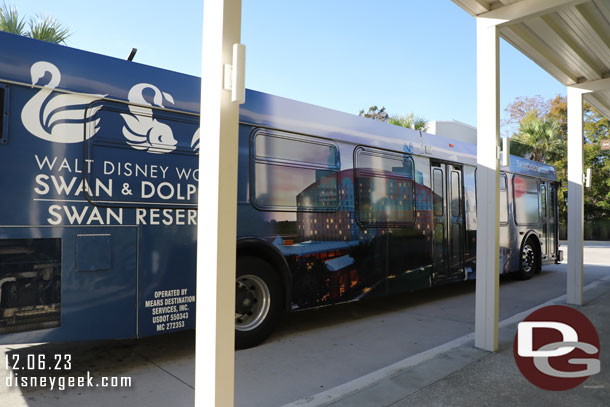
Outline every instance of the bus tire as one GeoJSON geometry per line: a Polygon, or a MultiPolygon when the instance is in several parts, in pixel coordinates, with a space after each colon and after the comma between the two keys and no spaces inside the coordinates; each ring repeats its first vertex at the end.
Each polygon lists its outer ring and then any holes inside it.
{"type": "Polygon", "coordinates": [[[517,277],[522,280],[527,280],[533,277],[541,268],[541,263],[539,245],[536,239],[529,237],[523,245],[520,252],[520,265],[517,277]]]}
{"type": "Polygon", "coordinates": [[[236,287],[235,316],[235,348],[240,349],[250,348],[257,345],[264,341],[273,331],[283,310],[283,298],[281,284],[273,267],[267,262],[259,258],[251,256],[239,256],[237,260],[236,287]]]}

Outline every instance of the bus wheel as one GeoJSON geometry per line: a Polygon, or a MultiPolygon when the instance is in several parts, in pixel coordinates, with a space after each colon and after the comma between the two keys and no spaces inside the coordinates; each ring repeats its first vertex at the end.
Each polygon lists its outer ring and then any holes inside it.
{"type": "Polygon", "coordinates": [[[241,349],[256,346],[268,337],[274,329],[282,310],[282,293],[278,279],[274,269],[268,262],[255,257],[243,256],[237,259],[236,297],[235,308],[235,347],[241,349]]]}
{"type": "Polygon", "coordinates": [[[524,244],[521,250],[520,264],[520,268],[517,274],[517,278],[524,280],[530,279],[540,268],[540,256],[539,251],[536,247],[536,239],[529,238],[524,244]]]}

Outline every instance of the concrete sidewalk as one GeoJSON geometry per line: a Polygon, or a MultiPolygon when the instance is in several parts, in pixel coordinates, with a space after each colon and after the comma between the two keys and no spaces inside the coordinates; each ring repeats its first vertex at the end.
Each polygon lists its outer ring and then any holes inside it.
{"type": "MultiPolygon", "coordinates": [[[[589,285],[585,293],[585,305],[576,308],[588,317],[596,328],[600,338],[600,351],[601,372],[589,378],[581,385],[571,390],[555,392],[543,390],[533,385],[522,376],[515,363],[512,349],[517,325],[529,312],[522,313],[503,322],[500,327],[499,350],[496,354],[474,348],[472,335],[454,341],[443,349],[432,350],[426,355],[419,355],[419,360],[403,362],[404,368],[394,367],[397,371],[363,387],[362,383],[352,383],[354,391],[346,392],[350,386],[349,382],[341,389],[333,389],[305,400],[300,400],[290,405],[297,406],[369,407],[394,406],[532,406],[610,406],[610,352],[607,347],[610,342],[610,279],[605,279],[589,285]]],[[[565,305],[565,300],[561,298],[543,305],[559,304],[565,305]]]]}
{"type": "Polygon", "coordinates": [[[177,333],[135,340],[120,340],[85,342],[12,345],[0,346],[0,360],[4,366],[6,357],[13,361],[17,356],[24,366],[29,355],[46,355],[46,361],[53,362],[56,355],[71,355],[71,368],[66,370],[19,370],[13,370],[0,367],[0,407],[57,407],[80,406],[94,407],[171,406],[194,406],[194,352],[195,338],[194,331],[185,331],[177,333]],[[52,390],[49,384],[43,387],[36,387],[17,385],[16,381],[7,382],[8,376],[18,376],[45,376],[55,379],[57,385],[52,390]],[[70,388],[66,382],[63,390],[58,383],[60,378],[76,377],[85,377],[88,373],[93,377],[94,387],[70,388]],[[101,377],[130,378],[130,386],[110,387],[99,387],[101,377]]]}

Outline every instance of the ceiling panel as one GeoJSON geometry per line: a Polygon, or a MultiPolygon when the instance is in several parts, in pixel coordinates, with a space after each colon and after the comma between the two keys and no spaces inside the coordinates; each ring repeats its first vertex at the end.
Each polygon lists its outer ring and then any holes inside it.
{"type": "MultiPolygon", "coordinates": [[[[500,35],[506,40],[564,85],[582,84],[610,77],[610,0],[593,0],[585,1],[573,0],[558,8],[556,3],[548,1],[549,11],[545,13],[536,13],[531,18],[525,17],[517,21],[509,22],[500,26],[500,35]]],[[[498,14],[505,7],[512,7],[512,11],[518,7],[523,11],[537,0],[455,0],[453,1],[473,16],[483,16],[491,10],[498,14]]],[[[610,89],[595,92],[586,96],[587,101],[610,118],[610,89]]]]}

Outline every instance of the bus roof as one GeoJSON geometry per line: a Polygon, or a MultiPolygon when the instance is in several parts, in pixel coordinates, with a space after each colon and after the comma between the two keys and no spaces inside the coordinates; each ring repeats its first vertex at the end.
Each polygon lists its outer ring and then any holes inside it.
{"type": "Polygon", "coordinates": [[[553,181],[557,181],[557,174],[555,169],[553,166],[516,156],[511,155],[509,166],[500,168],[504,171],[524,175],[541,178],[553,181]]]}
{"type": "MultiPolygon", "coordinates": [[[[0,40],[3,44],[0,61],[0,80],[30,86],[45,86],[50,78],[33,78],[30,69],[36,62],[45,61],[55,65],[62,74],[55,90],[104,95],[106,99],[128,101],[128,91],[136,82],[153,84],[162,91],[171,94],[173,103],[166,103],[164,108],[198,114],[200,107],[200,81],[197,77],[116,58],[24,37],[0,31],[0,40]]],[[[359,145],[364,145],[409,153],[436,159],[476,166],[476,146],[441,136],[426,133],[364,118],[354,115],[252,90],[247,90],[245,104],[240,107],[240,121],[259,126],[312,135],[359,145]]],[[[556,173],[553,167],[522,158],[511,156],[511,165],[503,170],[527,175],[556,180],[556,173]]]]}

